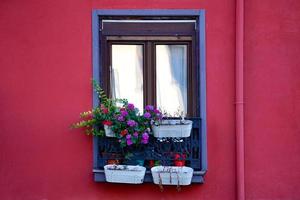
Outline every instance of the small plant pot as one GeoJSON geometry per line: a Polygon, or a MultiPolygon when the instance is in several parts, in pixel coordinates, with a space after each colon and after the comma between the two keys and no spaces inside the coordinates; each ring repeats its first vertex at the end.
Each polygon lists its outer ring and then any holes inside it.
{"type": "Polygon", "coordinates": [[[122,183],[135,184],[139,184],[143,183],[144,178],[145,174],[146,168],[141,166],[123,165],[105,165],[104,167],[105,177],[107,182],[116,183],[122,183]]]}
{"type": "Polygon", "coordinates": [[[157,166],[151,168],[151,171],[154,183],[160,185],[178,185],[176,186],[185,185],[190,185],[193,175],[193,168],[187,167],[164,166],[163,166],[157,166]]]}
{"type": "Polygon", "coordinates": [[[104,128],[106,137],[115,137],[115,134],[112,130],[110,126],[104,125],[104,128]]]}
{"type": "Polygon", "coordinates": [[[184,121],[178,120],[163,120],[161,124],[159,125],[152,125],[152,129],[154,134],[154,137],[189,137],[191,133],[192,128],[192,124],[193,122],[189,120],[182,120],[184,121]]]}

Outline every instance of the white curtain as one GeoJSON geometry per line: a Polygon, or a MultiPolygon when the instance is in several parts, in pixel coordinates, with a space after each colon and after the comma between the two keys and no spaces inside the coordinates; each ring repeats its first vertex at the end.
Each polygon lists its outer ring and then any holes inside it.
{"type": "Polygon", "coordinates": [[[187,110],[187,45],[156,45],[156,85],[157,105],[158,107],[172,115],[177,115],[178,111],[186,116],[187,110]]]}
{"type": "Polygon", "coordinates": [[[112,50],[111,83],[111,90],[113,98],[124,98],[128,99],[129,103],[134,103],[137,108],[141,111],[143,110],[143,45],[112,45],[112,50]]]}

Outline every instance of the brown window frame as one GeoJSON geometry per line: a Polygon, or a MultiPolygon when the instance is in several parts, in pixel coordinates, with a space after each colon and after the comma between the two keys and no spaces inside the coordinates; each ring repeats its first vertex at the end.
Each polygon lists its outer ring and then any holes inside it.
{"type": "Polygon", "coordinates": [[[151,24],[151,30],[149,30],[149,24],[140,24],[137,31],[137,26],[131,26],[131,29],[126,26],[126,24],[118,24],[118,30],[114,23],[110,27],[105,25],[101,35],[102,45],[102,75],[101,80],[103,80],[102,85],[107,94],[111,96],[110,85],[110,76],[111,78],[110,69],[112,61],[112,52],[111,48],[113,44],[136,45],[143,45],[143,54],[144,58],[143,69],[143,80],[144,106],[149,104],[156,105],[156,79],[155,46],[161,44],[171,45],[182,44],[187,45],[188,49],[187,56],[188,54],[187,83],[187,117],[195,117],[199,116],[198,102],[197,100],[199,95],[197,85],[199,85],[199,81],[197,76],[198,72],[196,54],[197,56],[196,31],[191,30],[192,26],[185,24],[176,25],[174,24],[166,26],[171,30],[167,30],[160,24],[151,24]],[[153,30],[160,30],[162,35],[153,34],[153,30]]]}

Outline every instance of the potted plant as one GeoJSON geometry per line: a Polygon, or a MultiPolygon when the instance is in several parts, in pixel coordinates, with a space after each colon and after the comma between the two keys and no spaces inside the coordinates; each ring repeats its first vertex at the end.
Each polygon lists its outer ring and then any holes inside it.
{"type": "Polygon", "coordinates": [[[104,168],[106,181],[108,182],[117,183],[139,184],[143,183],[144,178],[145,174],[146,168],[141,166],[123,165],[105,165],[104,168]]]}
{"type": "Polygon", "coordinates": [[[181,167],[175,166],[156,166],[151,168],[151,171],[154,183],[160,185],[175,185],[179,186],[184,185],[190,185],[193,175],[193,168],[182,166],[181,167]]]}
{"type": "Polygon", "coordinates": [[[191,133],[192,127],[192,123],[194,123],[190,120],[185,120],[183,113],[184,112],[177,112],[181,114],[176,114],[172,116],[164,112],[164,116],[168,116],[168,118],[166,119],[162,119],[156,120],[153,122],[151,127],[153,131],[154,137],[189,137],[191,133]],[[176,117],[180,117],[182,119],[173,119],[176,117]]]}
{"type": "MultiPolygon", "coordinates": [[[[149,142],[151,134],[151,122],[162,118],[162,114],[151,105],[146,106],[144,114],[140,114],[137,108],[135,108],[134,104],[130,103],[125,99],[112,99],[108,98],[98,84],[94,83],[95,89],[99,96],[99,99],[101,103],[99,107],[93,108],[95,109],[80,114],[81,121],[72,125],[73,128],[86,128],[85,133],[98,136],[114,137],[115,140],[118,141],[123,153],[123,157],[125,157],[125,165],[111,165],[109,164],[104,167],[105,175],[108,182],[129,183],[133,183],[137,184],[142,182],[145,172],[145,168],[141,166],[133,166],[136,165],[144,165],[144,148],[149,142]]],[[[108,159],[108,163],[119,163],[120,160],[108,159]]]]}
{"type": "Polygon", "coordinates": [[[115,114],[118,110],[117,102],[118,103],[127,103],[127,100],[123,99],[109,99],[106,95],[105,93],[99,85],[94,80],[93,82],[94,88],[98,95],[99,101],[101,102],[100,106],[93,109],[92,110],[81,113],[80,116],[81,120],[78,122],[71,125],[72,128],[84,128],[87,135],[91,134],[97,136],[101,136],[114,137],[114,133],[111,129],[111,127],[115,118],[115,114]]]}

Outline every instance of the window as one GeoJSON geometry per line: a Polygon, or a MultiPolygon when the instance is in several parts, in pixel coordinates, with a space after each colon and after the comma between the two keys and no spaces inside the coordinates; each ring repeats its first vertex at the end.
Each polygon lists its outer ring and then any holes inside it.
{"type": "Polygon", "coordinates": [[[131,102],[137,105],[142,110],[145,105],[150,104],[154,105],[172,115],[179,112],[188,116],[197,116],[198,107],[197,102],[198,90],[196,90],[197,84],[197,72],[195,55],[198,50],[196,44],[196,31],[195,27],[196,20],[192,19],[188,20],[136,20],[138,19],[124,20],[120,19],[112,20],[110,16],[109,19],[103,19],[101,32],[102,46],[103,54],[101,56],[103,71],[101,79],[106,92],[112,97],[121,98],[126,98],[131,102]],[[161,34],[161,36],[156,35],[161,34]]]}
{"type": "MultiPolygon", "coordinates": [[[[179,111],[194,121],[193,136],[188,142],[192,151],[189,163],[195,167],[197,176],[194,176],[193,182],[203,182],[203,176],[207,168],[206,155],[206,138],[205,61],[205,38],[204,11],[190,10],[95,10],[93,13],[93,73],[94,79],[99,81],[106,93],[115,98],[126,98],[135,104],[141,111],[146,104],[153,104],[171,114],[179,111]]],[[[96,181],[103,181],[104,176],[102,171],[105,159],[99,158],[99,154],[104,148],[98,138],[94,138],[94,172],[96,181]]],[[[97,98],[94,96],[94,106],[98,106],[97,98]]]]}

